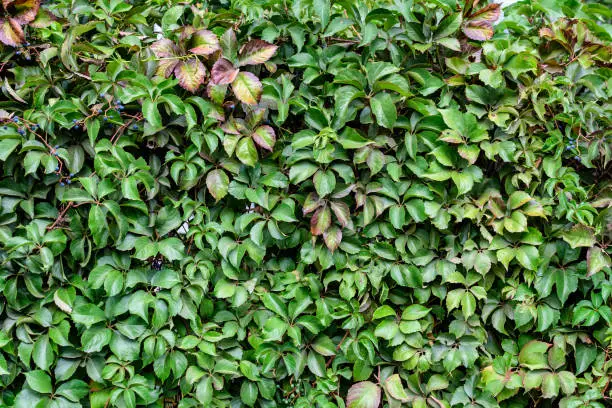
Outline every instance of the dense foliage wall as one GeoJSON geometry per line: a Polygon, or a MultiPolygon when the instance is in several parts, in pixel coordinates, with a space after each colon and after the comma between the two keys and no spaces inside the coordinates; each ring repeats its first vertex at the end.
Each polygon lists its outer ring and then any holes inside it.
{"type": "Polygon", "coordinates": [[[458,0],[269,0],[258,1],[96,0],[3,0],[0,9],[0,166],[0,407],[241,407],[611,407],[612,349],[611,188],[612,131],[611,4],[568,0],[527,0],[510,5],[458,0]]]}

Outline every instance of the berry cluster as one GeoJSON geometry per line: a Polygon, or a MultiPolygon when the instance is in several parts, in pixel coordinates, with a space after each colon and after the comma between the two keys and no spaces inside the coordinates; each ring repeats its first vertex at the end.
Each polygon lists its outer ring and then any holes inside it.
{"type": "MultiPolygon", "coordinates": [[[[574,139],[575,138],[569,137],[569,144],[565,147],[566,151],[576,151],[577,149],[576,140],[574,139]]],[[[580,161],[581,161],[581,159],[579,155],[575,155],[574,158],[575,160],[580,161]]]]}

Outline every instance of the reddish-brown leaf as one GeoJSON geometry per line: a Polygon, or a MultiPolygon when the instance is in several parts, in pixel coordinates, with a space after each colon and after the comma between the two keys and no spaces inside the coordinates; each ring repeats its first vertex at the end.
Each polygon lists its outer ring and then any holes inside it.
{"type": "Polygon", "coordinates": [[[199,30],[192,35],[192,47],[190,50],[190,52],[200,55],[209,55],[220,49],[220,46],[218,38],[214,33],[208,30],[199,30]]]}
{"type": "Polygon", "coordinates": [[[323,234],[330,226],[331,224],[331,213],[328,206],[324,206],[317,209],[314,214],[311,220],[311,232],[314,236],[323,234]]]}
{"type": "Polygon", "coordinates": [[[469,23],[463,27],[463,31],[466,36],[472,40],[483,41],[490,39],[493,35],[493,28],[491,24],[485,21],[481,21],[479,22],[469,23]]]}
{"type": "Polygon", "coordinates": [[[0,42],[1,42],[7,45],[15,47],[21,43],[24,39],[24,35],[23,31],[18,23],[9,18],[10,19],[0,19],[0,42]]]}
{"type": "Polygon", "coordinates": [[[319,197],[316,193],[312,192],[307,196],[305,200],[302,208],[303,210],[303,214],[305,215],[314,211],[318,208],[324,204],[324,201],[319,199],[319,197]]]}
{"type": "Polygon", "coordinates": [[[273,128],[267,125],[264,125],[257,128],[252,135],[252,137],[256,144],[262,148],[267,150],[272,151],[276,140],[275,132],[273,128]]]}
{"type": "Polygon", "coordinates": [[[240,50],[239,61],[239,66],[260,64],[269,60],[275,53],[278,47],[265,41],[257,39],[254,39],[245,44],[240,50]]]}
{"type": "Polygon", "coordinates": [[[333,253],[337,249],[340,244],[342,240],[342,230],[336,226],[332,226],[325,231],[324,231],[323,235],[324,241],[328,249],[333,253]]]}
{"type": "Polygon", "coordinates": [[[477,11],[471,15],[467,19],[469,23],[480,22],[487,22],[490,24],[494,23],[499,17],[501,9],[500,4],[492,3],[488,5],[477,11]]]}
{"type": "Polygon", "coordinates": [[[182,62],[177,66],[174,72],[179,81],[179,85],[190,92],[196,92],[197,90],[204,81],[206,70],[205,66],[197,58],[193,58],[187,61],[182,62]]]}
{"type": "Polygon", "coordinates": [[[216,61],[211,70],[211,77],[212,83],[216,85],[231,84],[235,79],[239,72],[239,70],[233,66],[231,62],[224,58],[221,58],[216,61]]]}
{"type": "Polygon", "coordinates": [[[369,381],[362,381],[351,386],[348,391],[346,401],[346,408],[378,408],[380,404],[382,394],[379,386],[369,381]]]}
{"type": "MultiPolygon", "coordinates": [[[[21,25],[27,24],[35,19],[39,9],[40,5],[40,0],[15,0],[13,1],[9,1],[10,5],[11,17],[17,23],[21,25]]],[[[7,6],[4,7],[7,9],[7,6]]]]}
{"type": "Polygon", "coordinates": [[[180,51],[178,46],[172,41],[168,39],[161,39],[151,44],[150,48],[158,58],[164,58],[175,57],[180,55],[180,51]]]}
{"type": "Polygon", "coordinates": [[[347,204],[343,202],[337,201],[331,201],[331,208],[338,221],[343,227],[348,227],[351,223],[350,210],[347,204]]]}

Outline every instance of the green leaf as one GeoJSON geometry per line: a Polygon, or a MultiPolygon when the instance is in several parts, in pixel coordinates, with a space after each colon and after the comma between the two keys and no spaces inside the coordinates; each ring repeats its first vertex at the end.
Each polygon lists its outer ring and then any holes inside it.
{"type": "Polygon", "coordinates": [[[215,169],[208,173],[206,179],[206,183],[208,190],[216,201],[220,200],[227,195],[229,184],[229,178],[223,170],[219,169],[215,169]]]}
{"type": "Polygon", "coordinates": [[[106,317],[103,310],[95,305],[91,304],[83,304],[78,306],[74,307],[71,315],[73,321],[77,323],[82,324],[89,328],[96,323],[105,321],[106,317]]]}
{"type": "Polygon", "coordinates": [[[50,368],[54,361],[54,352],[51,344],[48,335],[42,335],[35,341],[33,346],[32,353],[32,358],[37,367],[41,369],[46,371],[50,368]]]}
{"type": "Polygon", "coordinates": [[[575,224],[572,228],[563,230],[562,235],[563,240],[567,242],[572,248],[585,247],[591,247],[595,244],[595,240],[592,229],[582,224],[575,224]]]}
{"type": "Polygon", "coordinates": [[[149,99],[144,99],[142,106],[142,112],[144,117],[148,122],[151,126],[153,130],[158,130],[162,128],[162,120],[156,103],[149,99]]]}
{"type": "Polygon", "coordinates": [[[238,143],[236,150],[236,154],[239,160],[243,163],[249,166],[255,166],[258,160],[258,154],[254,143],[252,139],[246,137],[241,139],[238,143]]]}
{"type": "Polygon", "coordinates": [[[6,161],[10,155],[16,148],[21,143],[20,140],[16,139],[3,139],[5,140],[0,140],[0,160],[2,161],[6,161]]]}
{"type": "Polygon", "coordinates": [[[324,171],[320,169],[314,176],[314,183],[317,193],[320,197],[324,197],[330,194],[334,191],[336,184],[336,180],[335,176],[331,170],[324,171]]]}
{"type": "Polygon", "coordinates": [[[531,370],[544,369],[548,368],[547,356],[546,353],[551,344],[535,340],[532,340],[525,345],[521,350],[518,357],[518,360],[521,365],[531,370]]]}
{"type": "Polygon", "coordinates": [[[40,370],[33,370],[25,373],[26,381],[29,387],[33,389],[34,391],[45,394],[49,394],[53,392],[53,386],[52,388],[51,378],[44,371],[40,370]]]}
{"type": "Polygon", "coordinates": [[[397,119],[397,113],[395,105],[390,95],[386,93],[380,92],[375,95],[370,101],[370,105],[373,113],[377,119],[377,123],[384,127],[389,129],[393,128],[395,123],[397,119]]]}
{"type": "Polygon", "coordinates": [[[389,395],[393,398],[399,401],[404,402],[409,402],[409,397],[406,392],[402,384],[400,376],[398,374],[394,374],[385,380],[384,386],[389,395]]]}
{"type": "Polygon", "coordinates": [[[181,260],[185,255],[185,250],[183,242],[177,238],[173,237],[171,238],[167,238],[157,243],[157,245],[161,254],[170,261],[181,260]]]}

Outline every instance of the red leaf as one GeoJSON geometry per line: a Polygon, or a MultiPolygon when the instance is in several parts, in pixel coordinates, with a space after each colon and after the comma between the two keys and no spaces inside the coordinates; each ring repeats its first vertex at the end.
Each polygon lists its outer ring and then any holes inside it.
{"type": "Polygon", "coordinates": [[[216,61],[211,70],[211,79],[213,84],[218,85],[229,84],[233,82],[238,74],[239,70],[233,66],[231,62],[224,58],[221,58],[216,61]]]}
{"type": "Polygon", "coordinates": [[[350,226],[351,224],[350,210],[347,204],[343,202],[337,201],[333,201],[331,204],[331,208],[339,223],[344,227],[350,226]]]}

